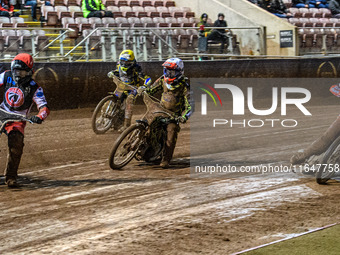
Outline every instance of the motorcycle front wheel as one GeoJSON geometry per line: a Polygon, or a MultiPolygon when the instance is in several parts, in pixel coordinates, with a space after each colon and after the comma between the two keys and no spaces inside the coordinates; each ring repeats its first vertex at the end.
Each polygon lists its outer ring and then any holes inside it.
{"type": "Polygon", "coordinates": [[[140,124],[134,124],[125,130],[117,139],[111,151],[109,159],[109,163],[110,167],[114,170],[119,170],[130,162],[136,154],[143,140],[144,135],[146,131],[144,126],[140,124]]]}
{"type": "Polygon", "coordinates": [[[318,169],[316,175],[316,182],[319,184],[326,184],[326,182],[334,176],[336,172],[339,172],[340,166],[340,137],[338,137],[330,146],[325,153],[321,161],[320,167],[318,169]]]}
{"type": "Polygon", "coordinates": [[[109,130],[112,125],[113,120],[114,116],[118,113],[119,109],[119,108],[116,103],[116,97],[111,95],[104,98],[99,102],[94,111],[92,116],[92,120],[91,122],[93,131],[97,134],[103,134],[108,130],[109,130]]]}

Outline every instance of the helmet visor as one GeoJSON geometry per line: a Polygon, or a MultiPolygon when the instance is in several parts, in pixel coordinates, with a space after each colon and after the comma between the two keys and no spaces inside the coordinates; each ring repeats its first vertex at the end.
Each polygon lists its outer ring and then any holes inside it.
{"type": "Polygon", "coordinates": [[[179,76],[180,76],[181,72],[179,70],[175,69],[170,69],[164,68],[164,76],[168,78],[175,78],[179,76]]]}
{"type": "Polygon", "coordinates": [[[120,65],[125,68],[128,68],[132,66],[133,65],[133,61],[127,60],[125,60],[121,59],[120,61],[120,65]]]}

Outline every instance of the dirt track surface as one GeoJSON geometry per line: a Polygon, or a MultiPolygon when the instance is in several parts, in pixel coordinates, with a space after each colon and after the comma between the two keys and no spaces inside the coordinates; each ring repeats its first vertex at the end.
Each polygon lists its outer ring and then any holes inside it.
{"type": "MultiPolygon", "coordinates": [[[[211,254],[228,254],[283,238],[291,234],[303,232],[339,221],[340,209],[338,205],[340,194],[340,182],[331,181],[329,185],[321,186],[316,184],[314,179],[301,178],[293,173],[290,178],[191,178],[189,167],[190,143],[189,126],[183,126],[175,153],[174,165],[165,171],[156,166],[134,161],[121,171],[114,171],[109,168],[107,160],[112,146],[118,135],[111,131],[104,135],[94,135],[90,125],[91,109],[74,110],[53,112],[47,121],[42,125],[29,125],[26,129],[24,154],[19,171],[21,189],[8,189],[2,177],[0,184],[0,204],[1,208],[0,235],[0,254],[211,254]]],[[[275,161],[287,163],[293,152],[306,146],[324,131],[338,114],[338,106],[329,106],[321,108],[312,108],[314,116],[318,116],[320,121],[316,126],[311,118],[299,123],[300,127],[293,132],[280,132],[276,129],[265,129],[253,136],[249,136],[245,145],[240,144],[228,152],[234,162],[246,162],[252,156],[253,162],[270,158],[275,161]],[[259,149],[264,139],[274,132],[277,141],[267,142],[266,148],[259,149]]],[[[3,134],[0,141],[0,168],[5,168],[7,139],[3,134]]]]}

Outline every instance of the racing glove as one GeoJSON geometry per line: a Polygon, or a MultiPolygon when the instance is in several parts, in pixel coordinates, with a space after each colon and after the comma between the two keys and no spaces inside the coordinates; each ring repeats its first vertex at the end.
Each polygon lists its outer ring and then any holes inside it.
{"type": "Polygon", "coordinates": [[[38,124],[42,124],[43,121],[39,116],[35,115],[31,117],[30,120],[31,121],[34,123],[38,124]]]}
{"type": "Polygon", "coordinates": [[[181,116],[180,116],[176,118],[178,119],[176,120],[180,123],[184,123],[182,124],[186,123],[187,119],[185,117],[181,116]]]}

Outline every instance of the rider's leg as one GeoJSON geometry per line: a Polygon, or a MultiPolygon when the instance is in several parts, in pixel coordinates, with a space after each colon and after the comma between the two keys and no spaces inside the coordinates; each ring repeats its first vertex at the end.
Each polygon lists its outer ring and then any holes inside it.
{"type": "Polygon", "coordinates": [[[8,133],[8,153],[7,164],[4,175],[5,175],[5,180],[7,184],[9,187],[13,187],[17,186],[16,180],[17,176],[17,173],[21,158],[23,152],[24,142],[24,136],[20,131],[14,130],[8,133]]]}
{"type": "Polygon", "coordinates": [[[174,123],[170,123],[167,127],[167,140],[165,144],[165,147],[163,157],[160,166],[163,168],[168,168],[173,155],[174,150],[176,145],[177,137],[180,130],[180,128],[178,124],[174,123]]]}
{"type": "Polygon", "coordinates": [[[316,140],[306,149],[302,152],[299,152],[292,156],[291,160],[289,161],[293,164],[297,164],[302,163],[308,158],[313,155],[318,155],[324,152],[337,137],[339,136],[340,132],[340,116],[338,116],[338,117],[331,125],[326,131],[323,135],[316,140]]]}
{"type": "Polygon", "coordinates": [[[135,96],[133,94],[129,94],[126,99],[126,106],[125,111],[124,122],[123,127],[118,130],[121,132],[122,132],[131,125],[131,121],[133,113],[133,111],[135,100],[135,96]]]}

